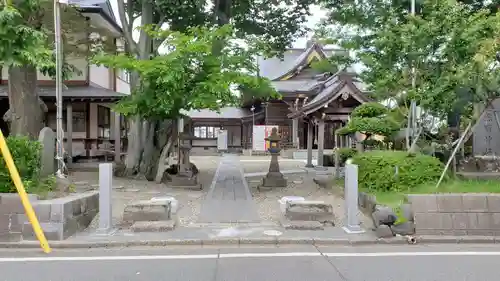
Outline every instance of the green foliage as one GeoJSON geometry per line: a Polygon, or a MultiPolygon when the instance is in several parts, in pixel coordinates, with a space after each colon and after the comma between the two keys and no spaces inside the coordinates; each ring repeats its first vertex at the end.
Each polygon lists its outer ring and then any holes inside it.
{"type": "Polygon", "coordinates": [[[407,14],[408,1],[345,1],[323,0],[323,5],[331,10],[327,24],[342,26],[343,30],[323,28],[322,33],[330,37],[333,41],[350,50],[359,53],[355,61],[363,64],[367,69],[361,75],[364,82],[369,84],[378,99],[397,98],[404,94],[408,99],[416,99],[419,105],[435,116],[444,118],[460,104],[461,108],[469,109],[471,104],[477,102],[486,102],[499,96],[500,67],[494,67],[496,53],[500,48],[500,24],[500,14],[496,13],[497,9],[484,1],[417,1],[417,16],[407,14]],[[470,90],[466,100],[458,94],[460,88],[470,90]],[[412,90],[412,77],[415,77],[415,88],[412,90]],[[411,75],[411,67],[415,67],[415,75],[411,75]]]}
{"type": "MultiPolygon", "coordinates": [[[[33,188],[38,187],[39,179],[39,175],[41,164],[40,160],[41,144],[37,141],[33,141],[25,137],[15,137],[9,136],[6,140],[8,146],[14,160],[15,164],[28,192],[33,188]]],[[[12,181],[8,170],[2,157],[0,157],[0,193],[8,193],[17,191],[12,181]]]]}
{"type": "Polygon", "coordinates": [[[352,113],[351,112],[351,117],[378,117],[382,115],[387,114],[389,111],[385,106],[377,102],[369,102],[360,105],[354,109],[352,113]]]}
{"type": "Polygon", "coordinates": [[[366,103],[359,106],[352,112],[351,117],[352,117],[346,126],[338,130],[337,133],[341,135],[353,134],[357,132],[365,134],[369,137],[372,135],[390,136],[395,131],[399,129],[399,124],[388,115],[389,110],[381,104],[374,102],[366,103]]]}
{"type": "Polygon", "coordinates": [[[47,36],[43,29],[36,26],[32,26],[26,18],[33,15],[37,15],[39,11],[39,1],[34,0],[16,1],[16,7],[6,2],[0,3],[0,65],[5,66],[30,64],[28,65],[42,66],[46,67],[51,65],[51,61],[52,51],[46,45],[47,36]]]}
{"type": "MultiPolygon", "coordinates": [[[[253,58],[257,51],[252,48],[245,48],[237,43],[234,31],[231,26],[227,25],[220,28],[195,27],[185,32],[159,31],[155,28],[145,27],[146,31],[154,38],[163,40],[165,45],[170,47],[171,51],[148,60],[142,60],[123,55],[98,57],[93,61],[110,67],[129,70],[138,74],[141,81],[140,86],[133,94],[119,103],[117,109],[126,115],[138,115],[145,118],[161,120],[178,117],[182,110],[188,111],[194,109],[207,109],[218,110],[222,107],[237,103],[240,98],[233,91],[239,87],[250,89],[258,89],[267,96],[278,96],[271,86],[269,80],[257,77],[251,74],[256,72],[256,67],[253,58]],[[217,41],[225,42],[221,50],[214,51],[212,44],[217,41]]],[[[255,46],[250,42],[249,46],[255,46]]]]}
{"type": "Polygon", "coordinates": [[[352,158],[357,154],[357,150],[353,148],[346,147],[344,148],[340,148],[339,151],[339,160],[341,164],[344,164],[348,159],[352,158]]]}
{"type": "Polygon", "coordinates": [[[357,154],[353,157],[353,162],[359,166],[359,180],[360,188],[375,191],[408,191],[422,184],[432,182],[436,182],[439,178],[444,167],[442,163],[436,158],[422,154],[412,154],[402,151],[370,151],[357,154]]]}

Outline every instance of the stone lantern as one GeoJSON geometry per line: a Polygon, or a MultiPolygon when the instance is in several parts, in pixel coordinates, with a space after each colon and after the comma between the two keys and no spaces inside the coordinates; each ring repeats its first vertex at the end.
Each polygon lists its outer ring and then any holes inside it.
{"type": "Polygon", "coordinates": [[[287,187],[287,182],[283,175],[280,171],[278,159],[281,149],[279,145],[280,141],[280,138],[277,133],[277,129],[273,128],[270,136],[265,139],[269,146],[268,150],[271,154],[271,160],[268,173],[263,179],[261,186],[259,186],[259,189],[270,189],[276,187],[287,187]]]}

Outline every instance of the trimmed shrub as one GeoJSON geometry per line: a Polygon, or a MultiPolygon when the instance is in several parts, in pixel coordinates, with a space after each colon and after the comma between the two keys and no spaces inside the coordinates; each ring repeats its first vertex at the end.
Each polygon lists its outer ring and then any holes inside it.
{"type": "MultiPolygon", "coordinates": [[[[6,140],[7,144],[19,173],[28,193],[30,188],[38,186],[41,163],[40,157],[41,149],[41,144],[37,141],[33,141],[25,137],[15,137],[9,136],[6,140]]],[[[16,189],[11,179],[11,177],[4,160],[0,154],[0,193],[7,193],[16,192],[16,189]]]]}
{"type": "Polygon", "coordinates": [[[357,150],[353,148],[340,148],[339,151],[339,159],[341,166],[345,166],[344,165],[347,159],[352,158],[357,154],[357,150]]]}
{"type": "Polygon", "coordinates": [[[405,151],[387,151],[375,150],[356,154],[353,158],[353,162],[358,165],[358,177],[359,187],[364,189],[382,191],[404,191],[409,190],[419,185],[430,182],[437,182],[443,170],[444,166],[437,158],[427,155],[421,154],[411,154],[405,151]]]}

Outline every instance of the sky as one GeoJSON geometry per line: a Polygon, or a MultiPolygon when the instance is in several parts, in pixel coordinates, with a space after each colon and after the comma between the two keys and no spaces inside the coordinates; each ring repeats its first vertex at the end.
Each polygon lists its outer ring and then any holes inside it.
{"type": "MultiPolygon", "coordinates": [[[[311,8],[312,15],[308,19],[307,26],[311,28],[314,28],[326,14],[326,12],[322,10],[321,10],[319,6],[313,5],[311,8]]],[[[308,37],[303,37],[305,38],[297,38],[296,42],[294,43],[293,47],[298,48],[304,48],[308,39],[308,37]]],[[[119,16],[117,4],[117,0],[110,0],[111,5],[113,9],[114,13],[117,18],[117,19],[119,23],[119,16]]],[[[308,35],[311,36],[312,34],[308,35]]]]}

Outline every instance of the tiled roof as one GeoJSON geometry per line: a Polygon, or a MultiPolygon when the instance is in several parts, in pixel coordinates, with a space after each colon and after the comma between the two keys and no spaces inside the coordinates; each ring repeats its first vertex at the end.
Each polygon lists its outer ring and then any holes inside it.
{"type": "MultiPolygon", "coordinates": [[[[89,86],[70,86],[63,90],[63,97],[66,98],[122,98],[128,95],[120,93],[107,89],[97,86],[91,85],[89,86]]],[[[55,86],[38,86],[38,92],[40,97],[56,97],[56,90],[55,86]]],[[[8,85],[0,85],[0,97],[4,97],[8,96],[8,85]]]]}
{"type": "Polygon", "coordinates": [[[219,113],[208,109],[194,110],[184,113],[188,116],[193,119],[238,119],[246,117],[251,115],[252,113],[250,110],[242,108],[236,107],[226,107],[221,109],[219,113]]]}
{"type": "Polygon", "coordinates": [[[319,85],[323,83],[315,80],[286,80],[284,81],[272,81],[271,83],[275,90],[279,92],[304,92],[311,91],[314,87],[319,85]]]}

